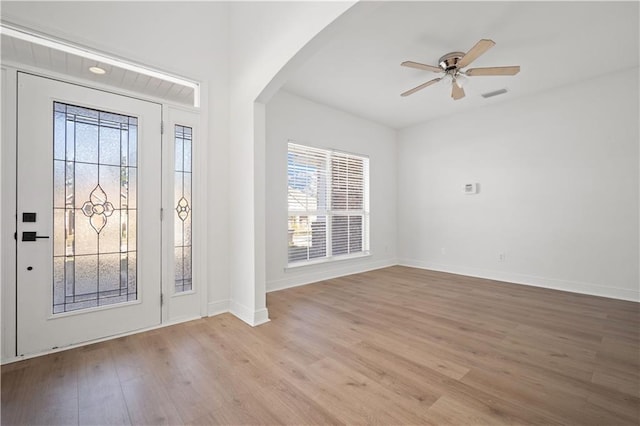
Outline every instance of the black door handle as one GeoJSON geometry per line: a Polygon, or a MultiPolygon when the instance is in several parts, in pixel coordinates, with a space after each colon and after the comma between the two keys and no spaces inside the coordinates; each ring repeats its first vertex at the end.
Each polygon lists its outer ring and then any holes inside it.
{"type": "Polygon", "coordinates": [[[28,241],[26,242],[36,241],[36,239],[49,238],[49,236],[38,236],[36,232],[23,232],[22,235],[22,241],[28,241]]]}

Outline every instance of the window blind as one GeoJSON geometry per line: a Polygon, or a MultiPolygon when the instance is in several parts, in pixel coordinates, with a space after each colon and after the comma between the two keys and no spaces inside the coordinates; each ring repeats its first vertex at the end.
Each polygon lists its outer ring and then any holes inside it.
{"type": "Polygon", "coordinates": [[[367,157],[358,155],[309,147],[289,142],[288,152],[288,264],[323,259],[328,260],[335,257],[368,252],[369,210],[368,196],[369,184],[369,161],[367,157]]]}

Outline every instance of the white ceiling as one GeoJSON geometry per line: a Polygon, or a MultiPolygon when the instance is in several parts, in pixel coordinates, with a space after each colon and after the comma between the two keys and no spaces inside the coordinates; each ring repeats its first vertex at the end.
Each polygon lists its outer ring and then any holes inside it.
{"type": "Polygon", "coordinates": [[[615,79],[615,71],[639,66],[639,2],[433,2],[381,2],[353,25],[343,30],[300,68],[284,86],[284,90],[383,124],[393,128],[402,128],[437,117],[508,100],[576,82],[582,82],[607,73],[615,79]],[[521,73],[512,77],[470,77],[464,86],[467,96],[455,102],[450,96],[450,86],[441,82],[402,99],[399,94],[437,76],[433,73],[402,67],[400,63],[407,60],[436,65],[440,56],[451,51],[467,51],[481,38],[493,39],[497,44],[469,67],[521,65],[521,73]],[[480,94],[507,87],[509,93],[485,100],[480,94]]]}

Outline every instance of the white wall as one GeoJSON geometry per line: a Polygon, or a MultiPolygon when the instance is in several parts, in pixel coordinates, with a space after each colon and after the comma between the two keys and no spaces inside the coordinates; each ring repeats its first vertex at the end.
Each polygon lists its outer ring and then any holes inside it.
{"type": "Polygon", "coordinates": [[[268,249],[266,256],[267,291],[279,289],[339,276],[392,265],[396,262],[396,131],[390,128],[308,100],[280,90],[266,106],[266,128],[267,132],[266,147],[266,242],[268,249]],[[286,270],[288,241],[287,212],[287,144],[289,140],[306,145],[367,155],[370,159],[370,245],[371,257],[345,260],[317,265],[310,265],[286,270]]]}
{"type": "Polygon", "coordinates": [[[630,300],[640,300],[639,281],[639,146],[638,68],[496,105],[428,122],[399,132],[398,163],[399,258],[402,264],[630,300]],[[481,189],[478,195],[463,195],[462,184],[478,182],[481,189]],[[499,253],[505,253],[505,261],[499,261],[499,253]]]}
{"type": "Polygon", "coordinates": [[[256,102],[262,91],[287,63],[311,40],[328,25],[354,4],[350,2],[235,2],[230,5],[229,23],[230,55],[230,93],[230,191],[229,195],[231,236],[229,244],[230,258],[231,312],[249,324],[257,325],[269,320],[266,306],[265,245],[265,202],[264,169],[265,165],[264,104],[256,102]]]}

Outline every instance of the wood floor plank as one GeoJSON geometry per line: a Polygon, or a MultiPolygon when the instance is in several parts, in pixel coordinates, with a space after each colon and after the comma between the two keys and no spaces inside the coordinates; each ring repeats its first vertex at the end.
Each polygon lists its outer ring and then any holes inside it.
{"type": "Polygon", "coordinates": [[[56,425],[64,425],[75,424],[79,422],[78,391],[76,363],[78,357],[72,356],[61,355],[52,357],[52,361],[41,374],[38,380],[39,384],[38,397],[33,400],[33,404],[30,410],[31,417],[27,423],[31,424],[56,425]]]}
{"type": "Polygon", "coordinates": [[[640,425],[640,304],[405,267],[391,267],[267,294],[271,322],[254,329],[227,313],[2,366],[2,425],[147,424],[306,424],[453,424],[511,424],[640,425]]]}
{"type": "Polygon", "coordinates": [[[167,391],[155,377],[142,376],[138,376],[122,382],[122,390],[132,424],[151,425],[174,425],[184,423],[178,411],[170,397],[167,391]]]}
{"type": "Polygon", "coordinates": [[[16,419],[13,424],[65,425],[78,423],[78,401],[77,374],[74,363],[76,358],[72,352],[68,354],[48,357],[44,362],[31,362],[23,368],[11,370],[2,377],[3,401],[2,409],[4,418],[16,419]],[[18,392],[13,392],[17,383],[24,384],[17,388],[18,392]]]}
{"type": "Polygon", "coordinates": [[[127,425],[131,424],[120,382],[115,367],[117,360],[113,358],[109,346],[109,341],[88,346],[79,351],[78,362],[78,379],[77,383],[78,391],[77,403],[78,407],[78,423],[85,425],[127,425]]]}
{"type": "Polygon", "coordinates": [[[420,424],[425,420],[423,416],[430,404],[424,404],[419,401],[398,397],[373,380],[351,368],[331,358],[327,357],[321,360],[306,371],[306,375],[310,378],[312,383],[317,383],[337,400],[343,400],[341,409],[335,411],[341,413],[346,410],[358,414],[362,422],[378,424],[420,424]]]}
{"type": "Polygon", "coordinates": [[[633,396],[640,396],[640,383],[637,375],[631,375],[609,371],[595,371],[593,374],[592,382],[602,385],[633,396]]]}
{"type": "Polygon", "coordinates": [[[508,417],[504,417],[498,409],[488,406],[470,406],[464,402],[450,397],[443,397],[434,404],[429,410],[429,416],[431,421],[439,425],[475,425],[479,426],[484,425],[488,426],[495,425],[509,425],[521,423],[517,419],[513,419],[508,417]]]}
{"type": "Polygon", "coordinates": [[[566,417],[571,417],[578,423],[582,425],[592,424],[592,417],[575,411],[576,407],[584,404],[584,398],[574,393],[567,387],[549,380],[549,376],[538,375],[534,373],[514,375],[498,375],[478,369],[474,369],[462,379],[462,382],[476,388],[484,390],[488,393],[502,399],[507,400],[519,405],[533,409],[545,417],[561,424],[566,417]]]}

